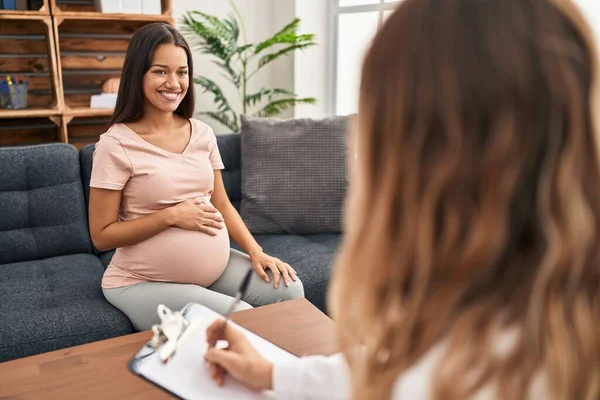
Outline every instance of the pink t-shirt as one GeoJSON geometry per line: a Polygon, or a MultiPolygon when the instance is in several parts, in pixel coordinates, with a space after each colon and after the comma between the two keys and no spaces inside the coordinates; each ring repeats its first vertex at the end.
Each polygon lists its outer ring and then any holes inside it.
{"type": "MultiPolygon", "coordinates": [[[[215,135],[210,127],[198,120],[190,119],[192,127],[190,141],[182,154],[172,153],[151,144],[123,124],[116,124],[101,136],[95,147],[90,187],[123,191],[119,216],[124,222],[148,215],[188,199],[203,197],[209,202],[214,189],[214,170],[224,168],[218,149],[215,135]]],[[[209,286],[221,275],[229,260],[229,236],[226,228],[221,229],[216,237],[201,232],[171,227],[154,236],[135,245],[118,248],[104,275],[102,282],[102,288],[112,288],[150,281],[188,283],[209,286]]]]}

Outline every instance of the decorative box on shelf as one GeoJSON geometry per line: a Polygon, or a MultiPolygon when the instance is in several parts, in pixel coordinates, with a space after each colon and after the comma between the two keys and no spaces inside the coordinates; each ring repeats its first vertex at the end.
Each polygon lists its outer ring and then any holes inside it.
{"type": "Polygon", "coordinates": [[[97,11],[104,13],[122,13],[123,9],[121,0],[95,0],[95,7],[97,11]]]}
{"type": "Polygon", "coordinates": [[[98,12],[107,13],[141,14],[154,15],[160,15],[162,12],[161,0],[95,0],[95,7],[98,12]]]}
{"type": "Polygon", "coordinates": [[[100,94],[91,96],[90,108],[95,109],[114,109],[115,105],[116,105],[117,95],[116,93],[104,93],[100,94]]]}

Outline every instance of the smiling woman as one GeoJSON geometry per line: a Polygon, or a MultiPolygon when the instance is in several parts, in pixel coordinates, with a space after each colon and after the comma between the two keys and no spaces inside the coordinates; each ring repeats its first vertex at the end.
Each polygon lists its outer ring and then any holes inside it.
{"type": "Polygon", "coordinates": [[[193,87],[193,65],[191,52],[187,43],[178,31],[167,24],[157,23],[148,25],[135,32],[141,40],[131,40],[127,51],[118,98],[111,124],[132,122],[139,121],[149,105],[159,110],[172,112],[185,118],[191,118],[194,113],[195,96],[193,90],[188,92],[188,88],[193,87]],[[180,93],[172,100],[170,108],[162,109],[158,90],[171,93],[180,93]]]}
{"type": "Polygon", "coordinates": [[[162,303],[174,311],[191,302],[199,303],[223,314],[232,305],[235,292],[249,267],[256,271],[239,309],[303,296],[303,287],[291,266],[263,252],[228,199],[220,171],[224,168],[213,131],[208,125],[192,118],[194,110],[193,71],[192,57],[188,45],[178,31],[169,25],[158,22],[139,29],[132,37],[127,52],[114,115],[109,130],[102,135],[96,146],[90,185],[89,226],[94,245],[100,250],[117,249],[103,277],[102,288],[107,300],[126,314],[137,330],[147,330],[158,321],[157,306],[162,303]],[[230,236],[248,255],[230,249],[230,236]]]}
{"type": "Polygon", "coordinates": [[[174,112],[177,106],[185,95],[189,85],[189,80],[187,59],[187,55],[184,49],[172,44],[163,44],[155,49],[149,73],[144,76],[144,93],[145,97],[148,101],[147,105],[155,107],[160,110],[174,112]]]}

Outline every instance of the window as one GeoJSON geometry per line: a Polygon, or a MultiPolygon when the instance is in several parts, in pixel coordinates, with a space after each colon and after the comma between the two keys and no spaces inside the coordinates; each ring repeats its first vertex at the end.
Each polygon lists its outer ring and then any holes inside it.
{"type": "Polygon", "coordinates": [[[357,112],[358,108],[358,96],[362,63],[365,52],[378,29],[384,20],[398,4],[399,0],[334,0],[334,42],[333,109],[337,115],[345,115],[357,112]]]}

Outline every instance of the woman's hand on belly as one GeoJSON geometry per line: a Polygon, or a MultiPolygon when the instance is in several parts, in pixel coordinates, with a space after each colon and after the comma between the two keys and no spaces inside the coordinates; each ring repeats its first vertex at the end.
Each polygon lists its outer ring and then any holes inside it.
{"type": "Polygon", "coordinates": [[[210,285],[221,275],[229,260],[230,248],[229,236],[226,228],[219,230],[217,235],[210,236],[198,231],[183,229],[172,227],[137,245],[118,249],[115,259],[116,263],[131,272],[150,281],[157,281],[198,284],[205,287],[210,285]]]}
{"type": "Polygon", "coordinates": [[[218,210],[203,198],[196,198],[194,199],[186,200],[170,208],[171,218],[171,225],[182,229],[198,231],[208,234],[215,237],[224,227],[224,219],[218,210]]]}

